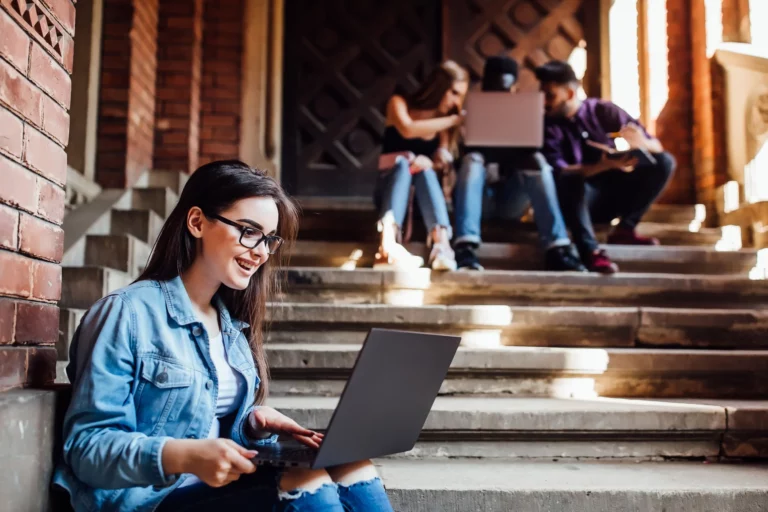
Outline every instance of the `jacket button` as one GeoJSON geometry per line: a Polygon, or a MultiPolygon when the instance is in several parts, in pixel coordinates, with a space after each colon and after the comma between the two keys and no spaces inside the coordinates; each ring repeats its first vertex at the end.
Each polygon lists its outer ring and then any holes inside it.
{"type": "Polygon", "coordinates": [[[190,434],[186,436],[186,438],[191,439],[196,439],[197,436],[193,434],[190,434]]]}
{"type": "Polygon", "coordinates": [[[158,383],[163,384],[167,382],[168,380],[168,375],[166,371],[164,371],[158,375],[156,380],[157,380],[158,383]]]}
{"type": "Polygon", "coordinates": [[[201,327],[195,327],[193,328],[193,332],[192,330],[194,336],[200,336],[202,332],[200,328],[201,327]]]}
{"type": "Polygon", "coordinates": [[[210,390],[213,386],[213,384],[212,380],[208,380],[205,384],[206,389],[210,390]]]}

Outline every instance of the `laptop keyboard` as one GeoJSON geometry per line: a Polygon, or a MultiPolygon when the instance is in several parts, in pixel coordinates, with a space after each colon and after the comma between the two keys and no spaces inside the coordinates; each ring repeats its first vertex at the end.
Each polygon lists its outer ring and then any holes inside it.
{"type": "Polygon", "coordinates": [[[295,445],[281,446],[280,444],[272,445],[272,446],[268,454],[262,447],[262,455],[266,458],[277,460],[288,460],[298,462],[312,462],[317,454],[317,450],[308,446],[295,445]]]}

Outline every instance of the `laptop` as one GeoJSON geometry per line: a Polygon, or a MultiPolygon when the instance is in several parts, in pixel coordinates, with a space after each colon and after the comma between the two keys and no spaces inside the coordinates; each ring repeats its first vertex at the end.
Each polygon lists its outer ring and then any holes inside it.
{"type": "Polygon", "coordinates": [[[254,464],[286,467],[300,467],[317,469],[409,451],[414,447],[462,338],[456,336],[429,334],[378,329],[372,329],[368,334],[325,433],[325,437],[319,449],[308,447],[291,438],[257,448],[258,454],[253,460],[254,464]]]}
{"type": "Polygon", "coordinates": [[[544,98],[542,92],[470,92],[467,97],[465,107],[467,112],[464,124],[464,144],[470,147],[503,147],[540,148],[543,144],[544,120],[544,98]]]}

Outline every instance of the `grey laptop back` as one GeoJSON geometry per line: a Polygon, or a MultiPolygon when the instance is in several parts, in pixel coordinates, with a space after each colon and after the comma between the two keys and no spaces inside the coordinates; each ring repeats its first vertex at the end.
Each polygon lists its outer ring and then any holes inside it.
{"type": "Polygon", "coordinates": [[[326,436],[311,467],[320,468],[408,451],[414,447],[461,340],[458,336],[439,335],[378,329],[372,329],[369,334],[327,429],[326,436]]]}
{"type": "Polygon", "coordinates": [[[542,92],[472,92],[468,95],[465,105],[467,112],[464,127],[464,141],[467,146],[490,147],[515,147],[538,148],[543,145],[544,121],[544,99],[542,92]]]}

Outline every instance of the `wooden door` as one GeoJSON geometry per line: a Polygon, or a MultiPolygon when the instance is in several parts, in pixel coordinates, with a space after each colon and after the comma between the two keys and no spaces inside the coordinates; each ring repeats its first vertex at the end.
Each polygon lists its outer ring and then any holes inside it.
{"type": "Polygon", "coordinates": [[[447,0],[445,18],[444,55],[468,67],[475,79],[480,78],[486,58],[504,53],[514,58],[521,66],[519,82],[523,89],[534,89],[538,86],[532,69],[551,60],[567,60],[573,51],[584,39],[584,31],[580,19],[582,15],[581,8],[585,0],[447,0]]]}
{"type": "Polygon", "coordinates": [[[384,127],[384,107],[397,86],[405,92],[414,90],[429,70],[440,59],[440,0],[287,0],[286,8],[283,145],[283,183],[294,195],[371,197],[377,173],[377,164],[384,127]]]}

